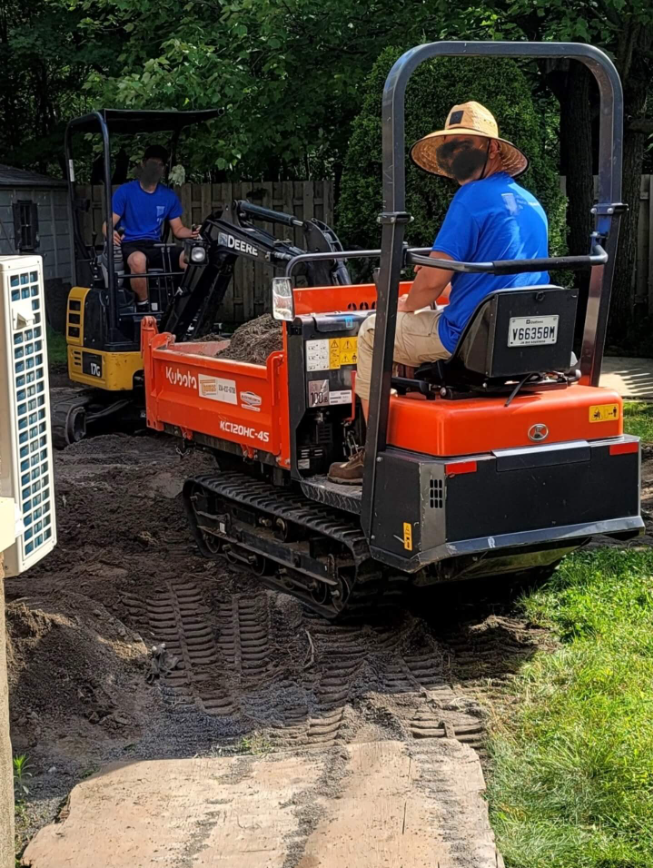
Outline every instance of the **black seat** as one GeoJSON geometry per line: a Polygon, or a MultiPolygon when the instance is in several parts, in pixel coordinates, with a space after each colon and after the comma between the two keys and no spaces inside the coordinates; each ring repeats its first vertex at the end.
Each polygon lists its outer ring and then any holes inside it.
{"type": "MultiPolygon", "coordinates": [[[[173,250],[175,245],[161,242],[159,246],[163,249],[164,268],[147,268],[151,312],[157,313],[165,310],[181,278],[161,278],[157,275],[171,272],[169,251],[173,250]]],[[[131,289],[131,280],[124,278],[128,271],[121,256],[114,259],[114,277],[118,307],[124,314],[133,314],[136,310],[134,293],[131,289]]],[[[108,289],[108,247],[105,241],[101,251],[97,256],[97,261],[104,283],[105,288],[108,289]]]]}
{"type": "Polygon", "coordinates": [[[401,393],[418,390],[430,398],[438,393],[443,397],[461,397],[472,394],[512,393],[516,385],[523,390],[565,386],[579,378],[576,371],[570,372],[578,295],[578,290],[547,285],[494,291],[482,300],[467,324],[450,359],[421,365],[416,371],[414,379],[394,377],[393,386],[401,393]]]}
{"type": "MultiPolygon", "coordinates": [[[[99,254],[97,254],[97,263],[100,269],[106,290],[109,288],[108,281],[108,245],[105,241],[99,254]]],[[[126,282],[124,279],[125,271],[125,266],[121,255],[119,258],[114,255],[114,278],[117,290],[123,289],[126,282]]]]}

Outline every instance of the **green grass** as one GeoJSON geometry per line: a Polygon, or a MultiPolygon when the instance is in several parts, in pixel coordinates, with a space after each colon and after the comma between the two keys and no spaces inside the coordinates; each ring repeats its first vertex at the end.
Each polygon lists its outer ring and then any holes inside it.
{"type": "Polygon", "coordinates": [[[653,868],[653,549],[622,551],[614,548],[576,554],[565,560],[546,587],[528,596],[522,603],[528,619],[556,631],[561,645],[552,653],[539,653],[522,669],[514,685],[517,701],[510,716],[495,725],[491,745],[493,764],[488,790],[492,821],[507,868],[653,868]]]}
{"type": "Polygon", "coordinates": [[[624,402],[624,427],[625,433],[640,437],[643,442],[653,443],[653,404],[640,402],[624,402]]]}
{"type": "Polygon", "coordinates": [[[47,335],[48,359],[50,364],[67,364],[67,348],[65,336],[47,326],[47,335]]]}
{"type": "Polygon", "coordinates": [[[236,748],[238,753],[251,754],[257,756],[264,756],[271,752],[273,748],[272,744],[268,738],[261,733],[256,731],[250,735],[242,737],[236,748]]]}

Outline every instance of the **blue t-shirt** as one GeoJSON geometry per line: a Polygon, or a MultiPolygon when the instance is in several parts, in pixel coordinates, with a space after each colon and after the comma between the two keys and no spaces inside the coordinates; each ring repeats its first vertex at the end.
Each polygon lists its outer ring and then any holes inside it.
{"type": "MultiPolygon", "coordinates": [[[[432,249],[447,254],[455,260],[477,262],[548,257],[548,222],[543,208],[534,196],[515,182],[508,174],[501,172],[482,180],[473,181],[461,186],[454,196],[432,249]]],[[[549,284],[549,275],[545,271],[510,275],[456,273],[452,276],[450,299],[439,321],[439,337],[446,349],[453,353],[463,329],[481,300],[492,291],[506,288],[549,284]]]]}
{"type": "Polygon", "coordinates": [[[138,180],[133,180],[119,187],[113,195],[112,204],[113,212],[121,218],[116,228],[123,228],[125,232],[123,241],[149,240],[161,241],[163,224],[166,219],[173,219],[182,215],[183,210],[177,195],[168,187],[160,183],[152,193],[144,191],[138,180]]]}

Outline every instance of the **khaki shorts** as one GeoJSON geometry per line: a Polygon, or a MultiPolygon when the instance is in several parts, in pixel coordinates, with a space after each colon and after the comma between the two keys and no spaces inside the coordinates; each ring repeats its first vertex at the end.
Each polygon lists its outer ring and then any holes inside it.
{"type": "MultiPolygon", "coordinates": [[[[450,358],[451,354],[443,345],[438,334],[438,323],[444,308],[433,309],[427,308],[414,313],[398,312],[393,359],[397,363],[414,368],[424,363],[450,358]]],[[[359,330],[358,341],[358,363],[356,383],[356,392],[362,398],[368,401],[371,375],[375,322],[375,314],[366,319],[359,330]]]]}

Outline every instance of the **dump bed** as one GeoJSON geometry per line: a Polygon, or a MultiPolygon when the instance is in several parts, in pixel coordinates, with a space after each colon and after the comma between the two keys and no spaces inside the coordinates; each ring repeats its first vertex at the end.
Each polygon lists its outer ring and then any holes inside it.
{"type": "MultiPolygon", "coordinates": [[[[221,443],[242,445],[247,453],[268,452],[267,459],[287,468],[290,460],[288,374],[284,335],[284,350],[271,353],[265,366],[215,357],[227,344],[214,341],[177,344],[171,334],[159,334],[153,318],[144,319],[142,335],[148,425],[156,429],[175,428],[187,439],[209,438],[218,447],[221,443]]],[[[483,397],[454,401],[439,399],[427,401],[411,396],[391,398],[388,437],[389,444],[413,452],[444,457],[471,455],[496,450],[530,446],[545,429],[547,443],[601,440],[623,434],[622,401],[616,392],[577,384],[563,389],[519,395],[508,407],[503,397],[483,397]]],[[[373,311],[377,291],[373,284],[294,290],[295,316],[304,319],[326,313],[356,311],[373,311]]]]}

